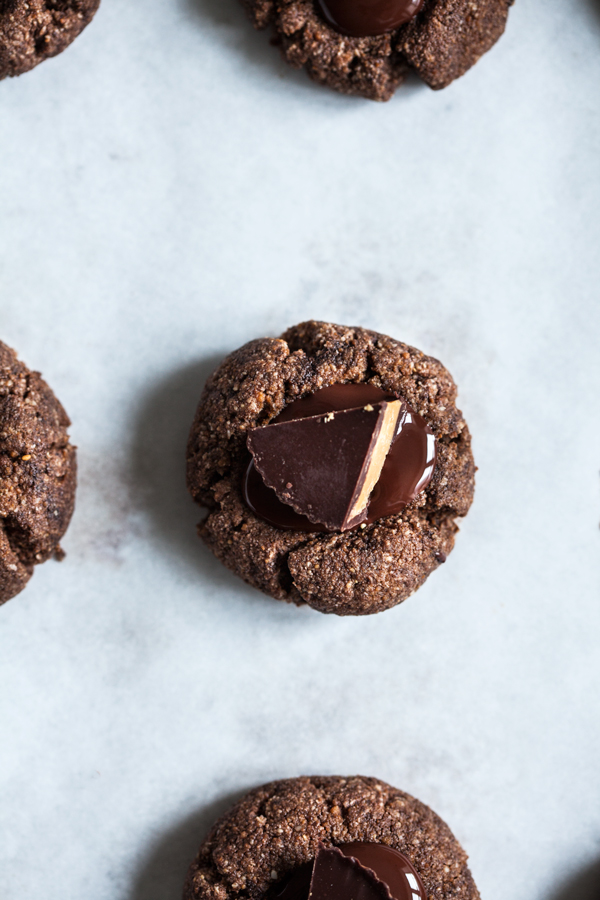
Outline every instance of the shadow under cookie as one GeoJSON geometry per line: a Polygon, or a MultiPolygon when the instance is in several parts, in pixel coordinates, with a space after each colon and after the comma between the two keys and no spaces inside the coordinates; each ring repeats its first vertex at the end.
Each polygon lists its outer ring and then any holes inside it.
{"type": "Polygon", "coordinates": [[[591,865],[572,878],[567,881],[551,894],[548,900],[600,900],[600,859],[597,862],[591,865]]]}

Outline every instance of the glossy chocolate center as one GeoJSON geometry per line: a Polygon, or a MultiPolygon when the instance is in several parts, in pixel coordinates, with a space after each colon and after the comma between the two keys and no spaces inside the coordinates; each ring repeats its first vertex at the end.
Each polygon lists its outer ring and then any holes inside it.
{"type": "MultiPolygon", "coordinates": [[[[393,900],[427,900],[427,894],[421,879],[408,858],[398,851],[388,846],[372,843],[354,842],[336,846],[344,855],[355,859],[364,867],[371,870],[379,880],[386,885],[393,900]]],[[[313,863],[307,863],[297,868],[285,879],[269,891],[269,900],[308,900],[313,869],[313,863]]],[[[331,890],[331,900],[351,900],[348,896],[336,896],[336,891],[331,890]]]]}
{"type": "Polygon", "coordinates": [[[427,894],[420,877],[406,856],[393,848],[381,844],[356,842],[339,845],[339,848],[344,854],[355,858],[364,866],[374,871],[378,879],[386,884],[394,900],[427,900],[427,894]]]}
{"type": "MultiPolygon", "coordinates": [[[[436,459],[435,438],[432,431],[423,418],[407,406],[399,421],[394,439],[377,483],[371,495],[366,522],[371,523],[381,518],[398,513],[422,491],[432,478],[436,459]]],[[[385,400],[397,399],[396,395],[369,384],[338,384],[318,391],[311,395],[288,405],[273,421],[275,423],[313,416],[335,411],[351,409],[385,400]]],[[[266,486],[251,460],[244,476],[243,491],[245,502],[261,518],[280,529],[313,532],[328,531],[324,525],[316,524],[279,500],[274,490],[266,486]]]]}
{"type": "Polygon", "coordinates": [[[393,30],[411,20],[419,12],[424,0],[317,0],[320,9],[327,22],[340,32],[355,37],[377,36],[393,30]]]}

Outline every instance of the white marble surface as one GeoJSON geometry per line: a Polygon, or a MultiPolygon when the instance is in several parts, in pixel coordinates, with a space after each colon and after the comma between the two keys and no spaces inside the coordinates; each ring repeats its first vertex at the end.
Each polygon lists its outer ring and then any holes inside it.
{"type": "Polygon", "coordinates": [[[264,35],[254,35],[234,0],[105,0],[96,21],[67,54],[0,88],[0,336],[46,376],[72,416],[81,472],[77,511],[66,540],[67,561],[41,567],[25,592],[0,610],[0,895],[5,900],[178,900],[186,867],[209,822],[234,796],[267,779],[304,773],[365,773],[385,778],[435,807],[465,844],[484,900],[592,900],[600,889],[600,561],[599,406],[600,2],[589,0],[517,0],[505,38],[468,76],[441,94],[413,82],[385,106],[330,94],[284,66],[264,35]],[[217,564],[194,536],[198,514],[183,484],[183,444],[204,377],[222,356],[243,342],[311,316],[383,330],[440,357],[456,376],[479,467],[476,502],[447,564],[406,605],[373,618],[339,619],[279,604],[246,587],[217,564]]]}

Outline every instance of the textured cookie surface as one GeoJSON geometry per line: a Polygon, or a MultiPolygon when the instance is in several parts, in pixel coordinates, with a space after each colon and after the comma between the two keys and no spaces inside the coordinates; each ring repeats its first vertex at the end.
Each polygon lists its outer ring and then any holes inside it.
{"type": "Polygon", "coordinates": [[[319,841],[329,844],[356,842],[382,843],[402,852],[409,858],[421,877],[430,900],[478,900],[479,894],[467,865],[467,856],[447,826],[431,809],[412,797],[377,779],[357,776],[297,778],[273,782],[250,792],[219,820],[203,843],[189,872],[184,891],[184,900],[235,900],[240,897],[256,900],[264,896],[269,887],[296,867],[314,859],[319,841]]]}
{"type": "Polygon", "coordinates": [[[76,485],[76,463],[75,448],[70,445],[67,432],[69,420],[63,408],[39,374],[28,370],[11,349],[0,342],[0,605],[23,589],[33,572],[33,567],[60,553],[59,542],[67,528],[73,511],[76,485]]]}
{"type": "Polygon", "coordinates": [[[421,11],[411,22],[385,35],[363,38],[342,35],[327,24],[318,11],[315,0],[242,0],[256,28],[272,26],[284,57],[295,68],[305,67],[311,78],[338,91],[380,101],[388,100],[402,81],[408,68],[413,68],[430,87],[440,90],[467,71],[503,34],[511,0],[425,0],[421,11]]]}
{"type": "Polygon", "coordinates": [[[75,39],[92,19],[99,6],[100,0],[0,0],[0,79],[25,73],[50,57],[58,55],[75,39]]]}
{"type": "Polygon", "coordinates": [[[253,341],[231,354],[208,380],[195,417],[188,445],[187,480],[194,499],[209,508],[209,516],[199,527],[199,533],[218,558],[244,580],[277,599],[306,603],[321,611],[343,615],[371,614],[398,604],[416,590],[453,549],[456,517],[465,516],[473,499],[475,471],[467,425],[455,404],[456,388],[448,371],[436,360],[392,338],[370,331],[318,322],[308,322],[290,329],[279,339],[266,338],[253,341]],[[399,394],[430,424],[436,436],[438,457],[433,479],[422,493],[399,514],[381,519],[366,527],[342,533],[311,533],[279,530],[260,519],[244,504],[241,487],[249,456],[246,446],[247,430],[272,420],[287,404],[330,384],[367,382],[399,394]]]}

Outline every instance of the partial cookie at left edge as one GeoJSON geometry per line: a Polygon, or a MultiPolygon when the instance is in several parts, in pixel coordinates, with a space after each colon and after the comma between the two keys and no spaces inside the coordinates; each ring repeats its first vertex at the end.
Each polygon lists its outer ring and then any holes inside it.
{"type": "Polygon", "coordinates": [[[59,54],[66,49],[92,20],[100,4],[99,0],[46,0],[0,0],[0,79],[17,76],[29,71],[45,60],[59,54]]]}
{"type": "Polygon", "coordinates": [[[76,484],[76,450],[70,443],[67,431],[70,421],[64,409],[39,373],[30,371],[9,347],[0,342],[0,605],[22,591],[33,574],[34,567],[53,557],[62,558],[59,542],[67,529],[74,509],[76,484]]]}

